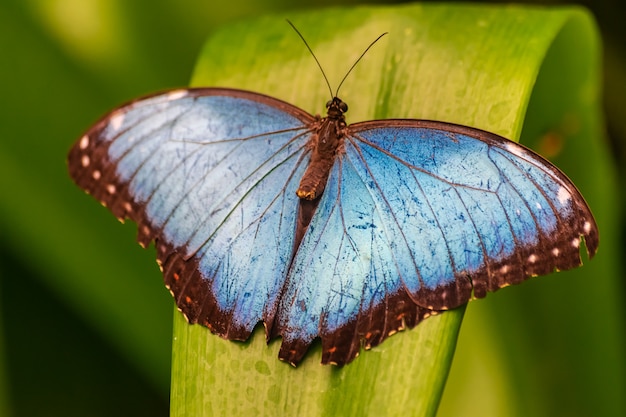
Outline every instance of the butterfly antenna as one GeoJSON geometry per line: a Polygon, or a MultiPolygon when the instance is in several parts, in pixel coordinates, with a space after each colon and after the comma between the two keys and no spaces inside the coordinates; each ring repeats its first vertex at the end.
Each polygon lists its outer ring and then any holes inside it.
{"type": "Polygon", "coordinates": [[[339,90],[346,79],[351,72],[365,55],[369,50],[371,48],[384,36],[388,34],[388,32],[384,32],[373,41],[363,52],[360,56],[354,63],[347,72],[339,84],[333,97],[337,97],[338,95],[339,90]]]}
{"type": "Polygon", "coordinates": [[[303,36],[300,32],[291,21],[287,19],[288,24],[290,25],[299,36],[309,51],[312,56],[315,60],[325,80],[332,100],[333,96],[334,98],[333,93],[329,81],[319,61],[309,45],[303,36]]]}

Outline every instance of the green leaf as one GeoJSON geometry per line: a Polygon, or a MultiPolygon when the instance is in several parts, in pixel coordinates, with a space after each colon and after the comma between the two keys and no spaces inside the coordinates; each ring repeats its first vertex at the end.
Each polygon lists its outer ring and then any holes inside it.
{"type": "MultiPolygon", "coordinates": [[[[559,160],[581,187],[596,212],[601,227],[603,243],[612,239],[609,223],[615,220],[607,194],[596,192],[589,185],[602,178],[604,191],[614,190],[613,173],[606,169],[606,149],[598,138],[601,121],[598,109],[598,39],[591,17],[580,8],[543,9],[511,6],[411,5],[399,7],[368,7],[315,11],[288,16],[306,37],[334,87],[366,46],[382,32],[391,32],[371,50],[342,86],[340,97],[349,104],[348,123],[377,118],[415,118],[440,120],[482,128],[512,139],[546,137],[555,132],[568,140],[559,160]],[[566,123],[573,110],[577,129],[571,130],[566,123]],[[584,176],[573,171],[585,160],[584,176]],[[562,106],[550,107],[555,100],[562,106]]],[[[245,415],[394,415],[435,416],[450,366],[463,313],[462,308],[429,319],[415,329],[399,333],[343,368],[319,365],[320,347],[311,350],[302,365],[295,369],[277,360],[278,340],[265,347],[263,331],[259,327],[248,344],[221,340],[201,326],[188,326],[177,312],[174,327],[171,409],[172,416],[245,415]]],[[[268,16],[247,21],[218,30],[207,42],[197,64],[192,85],[219,86],[253,90],[286,100],[312,113],[321,113],[330,94],[310,54],[280,16],[268,16]]],[[[534,393],[541,388],[528,386],[523,369],[512,370],[513,383],[496,369],[492,374],[473,376],[466,372],[465,388],[456,388],[457,395],[467,401],[450,400],[443,412],[455,411],[460,416],[481,395],[474,387],[488,387],[495,396],[490,406],[501,415],[513,415],[519,410],[552,411],[547,400],[535,406],[523,406],[526,398],[513,390],[521,386],[526,394],[534,393]],[[502,389],[494,384],[505,382],[502,389]]],[[[496,334],[474,324],[471,330],[488,341],[475,344],[483,349],[477,358],[493,366],[490,355],[515,364],[515,358],[502,358],[496,334]]],[[[601,258],[591,264],[598,280],[615,283],[611,260],[601,258]]],[[[568,292],[574,294],[586,291],[585,282],[559,280],[561,286],[580,286],[568,292]]],[[[581,323],[561,313],[559,325],[574,326],[581,323]]],[[[595,308],[612,310],[616,306],[616,299],[595,308]]],[[[523,313],[509,323],[524,327],[523,313]]],[[[501,306],[492,315],[506,314],[508,306],[501,306]]],[[[475,357],[458,366],[465,372],[475,357]]],[[[539,291],[546,278],[532,281],[539,291]]],[[[596,289],[606,296],[611,284],[596,289]]],[[[602,395],[604,400],[616,399],[614,392],[602,395]]],[[[614,359],[616,351],[613,347],[604,349],[614,359]]],[[[506,295],[517,292],[517,288],[501,291],[506,295]]],[[[586,275],[587,267],[571,274],[586,275]]]]}

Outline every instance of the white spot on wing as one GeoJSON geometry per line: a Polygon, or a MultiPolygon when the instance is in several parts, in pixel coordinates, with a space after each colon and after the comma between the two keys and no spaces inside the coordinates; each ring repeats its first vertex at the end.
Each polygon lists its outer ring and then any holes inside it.
{"type": "Polygon", "coordinates": [[[108,184],[106,187],[107,192],[110,194],[114,194],[116,192],[116,188],[115,185],[111,184],[108,184]]]}
{"type": "Polygon", "coordinates": [[[83,155],[81,159],[81,163],[83,167],[85,167],[89,166],[90,162],[90,160],[89,156],[85,155],[83,155]]]}
{"type": "Polygon", "coordinates": [[[118,112],[111,117],[109,123],[113,130],[119,130],[119,129],[122,125],[125,118],[125,114],[122,112],[118,112]]]}
{"type": "Polygon", "coordinates": [[[531,254],[528,258],[528,261],[531,263],[535,263],[537,259],[536,255],[535,254],[531,254]]]}
{"type": "Polygon", "coordinates": [[[84,150],[85,149],[88,147],[89,143],[89,137],[86,135],[84,135],[80,140],[79,145],[80,149],[84,150]]]}
{"type": "Polygon", "coordinates": [[[101,177],[101,172],[98,170],[94,170],[92,174],[92,178],[95,180],[99,180],[101,177]]]}
{"type": "Polygon", "coordinates": [[[591,225],[588,221],[584,223],[583,229],[585,233],[589,233],[591,229],[591,225]]]}
{"type": "Polygon", "coordinates": [[[183,89],[178,89],[180,90],[174,90],[168,93],[167,95],[167,99],[170,100],[176,100],[184,97],[188,95],[188,91],[183,89]]]}
{"type": "Polygon", "coordinates": [[[571,199],[571,195],[565,187],[560,187],[559,191],[558,192],[557,197],[559,201],[562,205],[566,205],[571,199]]]}
{"type": "Polygon", "coordinates": [[[552,250],[552,254],[556,257],[559,256],[560,252],[561,251],[557,248],[555,248],[552,250]]]}
{"type": "Polygon", "coordinates": [[[524,158],[526,157],[526,153],[525,153],[523,148],[513,142],[505,143],[505,147],[507,151],[519,157],[524,158]]]}
{"type": "Polygon", "coordinates": [[[572,246],[576,248],[578,248],[580,245],[580,238],[574,238],[572,241],[572,246]]]}

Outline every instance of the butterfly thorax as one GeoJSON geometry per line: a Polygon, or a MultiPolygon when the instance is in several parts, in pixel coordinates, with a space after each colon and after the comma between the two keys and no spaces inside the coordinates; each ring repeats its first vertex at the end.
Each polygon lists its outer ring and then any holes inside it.
{"type": "Polygon", "coordinates": [[[302,178],[298,189],[296,193],[299,198],[307,200],[316,200],[323,192],[340,145],[344,136],[346,125],[344,114],[349,108],[341,99],[335,97],[326,104],[327,110],[327,117],[322,119],[317,130],[311,139],[311,157],[310,162],[302,178]]]}

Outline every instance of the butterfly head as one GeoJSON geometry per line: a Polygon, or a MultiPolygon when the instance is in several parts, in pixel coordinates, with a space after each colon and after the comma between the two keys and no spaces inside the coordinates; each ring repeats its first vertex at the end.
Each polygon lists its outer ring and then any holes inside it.
{"type": "Polygon", "coordinates": [[[328,118],[333,119],[339,119],[343,118],[343,114],[348,111],[348,105],[340,99],[338,97],[334,97],[334,98],[326,103],[328,118]]]}

